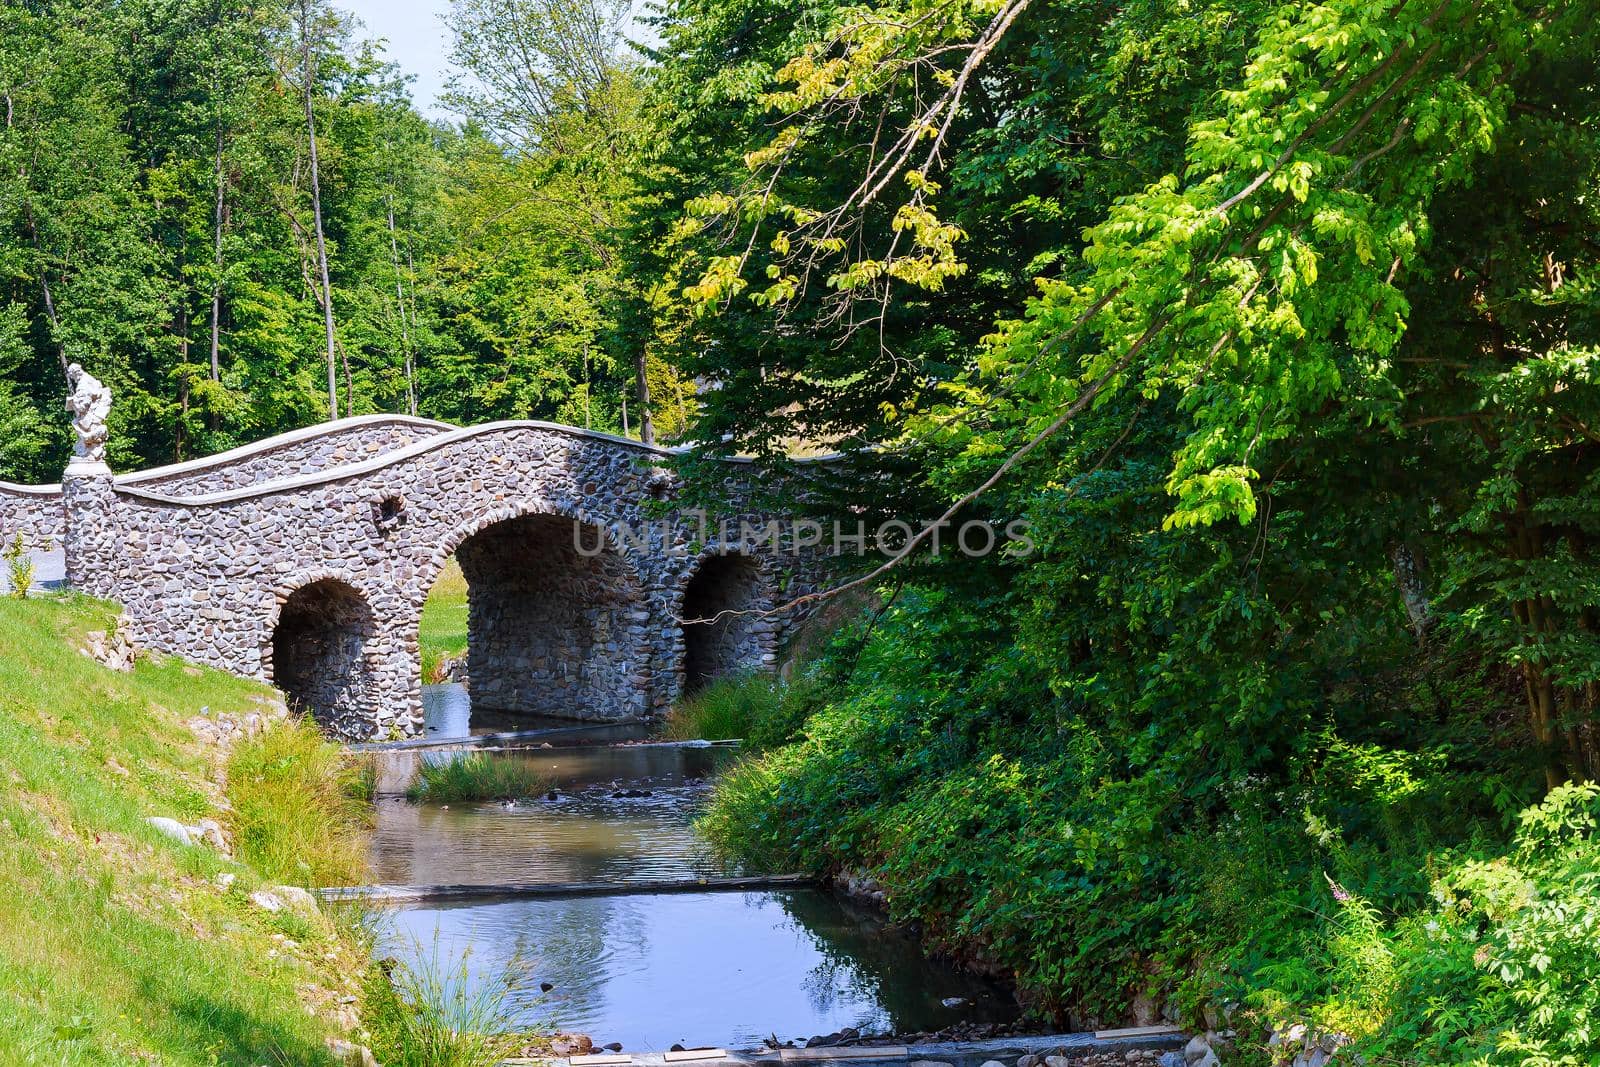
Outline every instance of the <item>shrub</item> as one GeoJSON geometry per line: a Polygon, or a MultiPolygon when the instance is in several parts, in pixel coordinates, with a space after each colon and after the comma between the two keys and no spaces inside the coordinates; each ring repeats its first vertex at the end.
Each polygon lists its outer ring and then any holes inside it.
{"type": "Polygon", "coordinates": [[[289,717],[236,744],[226,766],[236,852],[265,875],[286,883],[309,886],[344,885],[358,883],[366,872],[366,835],[368,813],[362,794],[364,783],[360,767],[348,760],[338,747],[326,740],[309,719],[289,717]]]}
{"type": "Polygon", "coordinates": [[[32,585],[35,573],[35,564],[28,554],[27,546],[23,535],[19,532],[0,555],[6,565],[10,596],[19,599],[26,599],[32,585]]]}
{"type": "Polygon", "coordinates": [[[445,761],[421,764],[417,779],[408,789],[406,797],[414,802],[423,800],[440,803],[520,799],[539,795],[550,789],[550,783],[530,764],[512,755],[493,755],[485,753],[456,754],[445,761]]]}
{"type": "Polygon", "coordinates": [[[1306,998],[1268,986],[1253,997],[1270,1017],[1301,1016],[1320,1029],[1342,1031],[1357,1039],[1354,1050],[1374,1062],[1444,1062],[1527,1067],[1600,1063],[1600,842],[1596,836],[1600,787],[1588,784],[1557,787],[1543,802],[1520,813],[1516,840],[1504,854],[1456,860],[1437,877],[1428,906],[1391,919],[1334,883],[1330,888],[1336,904],[1322,957],[1314,962],[1328,976],[1325,995],[1306,998]]]}

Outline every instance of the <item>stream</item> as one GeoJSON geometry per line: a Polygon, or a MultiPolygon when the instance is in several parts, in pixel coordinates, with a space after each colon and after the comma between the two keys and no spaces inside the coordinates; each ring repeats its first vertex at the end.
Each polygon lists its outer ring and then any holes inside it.
{"type": "MultiPolygon", "coordinates": [[[[597,1045],[618,1041],[630,1051],[667,1049],[671,1044],[752,1048],[769,1036],[792,1041],[853,1027],[864,1033],[926,1031],[968,1021],[1005,1021],[1016,1014],[1005,988],[925,958],[916,939],[820,889],[787,889],[488,899],[415,904],[393,908],[381,934],[379,951],[409,961],[431,956],[464,967],[467,982],[483,984],[508,971],[517,977],[511,999],[519,1022],[589,1034],[597,1045]]],[[[719,862],[691,825],[715,776],[737,753],[725,748],[642,745],[612,747],[607,735],[593,744],[497,752],[493,758],[531,761],[555,787],[556,797],[508,804],[413,804],[396,797],[379,798],[371,857],[376,881],[390,884],[532,884],[685,880],[742,873],[719,862]]],[[[429,687],[430,736],[459,736],[481,731],[460,687],[429,687]]],[[[418,753],[416,759],[450,758],[436,753],[418,753]]]]}

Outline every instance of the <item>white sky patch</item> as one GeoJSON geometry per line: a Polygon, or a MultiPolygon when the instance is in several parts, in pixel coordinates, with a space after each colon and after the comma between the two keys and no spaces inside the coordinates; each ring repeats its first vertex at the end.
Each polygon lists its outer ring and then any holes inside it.
{"type": "Polygon", "coordinates": [[[417,108],[430,119],[452,119],[438,102],[451,73],[448,57],[452,37],[443,20],[450,7],[449,0],[336,0],[336,6],[356,16],[364,24],[356,33],[362,39],[385,39],[384,56],[396,64],[404,74],[412,75],[411,92],[417,108]]]}

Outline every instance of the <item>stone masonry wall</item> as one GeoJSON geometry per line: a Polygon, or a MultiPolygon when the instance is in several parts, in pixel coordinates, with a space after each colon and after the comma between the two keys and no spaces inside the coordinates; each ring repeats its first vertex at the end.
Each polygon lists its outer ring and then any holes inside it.
{"type": "MultiPolygon", "coordinates": [[[[691,578],[721,547],[696,543],[698,523],[652,521],[643,544],[630,543],[619,527],[642,528],[652,504],[670,489],[651,449],[604,435],[528,422],[432,434],[362,471],[333,468],[320,474],[177,501],[106,475],[72,479],[65,488],[71,514],[67,535],[69,582],[84,592],[122,602],[137,644],[292,687],[339,737],[363,740],[415,735],[421,727],[418,627],[424,601],[449,557],[478,534],[461,559],[479,575],[472,589],[471,679],[478,699],[584,718],[623,718],[663,712],[681,693],[687,646],[680,621],[691,578]],[[336,624],[311,662],[361,675],[337,697],[306,691],[306,655],[279,678],[275,640],[283,617],[295,620],[295,593],[317,582],[340,582],[371,611],[372,630],[354,644],[336,624]],[[559,543],[576,529],[611,530],[611,546],[599,560],[582,559],[559,543]]],[[[803,591],[811,580],[803,563],[772,557],[759,560],[760,597],[803,591]]],[[[759,619],[747,631],[746,651],[768,663],[782,625],[759,619]]]]}
{"type": "Polygon", "coordinates": [[[65,534],[66,515],[62,495],[58,488],[46,488],[23,487],[0,483],[0,539],[8,544],[17,533],[21,533],[29,544],[35,548],[42,547],[48,542],[59,541],[65,534]]]}

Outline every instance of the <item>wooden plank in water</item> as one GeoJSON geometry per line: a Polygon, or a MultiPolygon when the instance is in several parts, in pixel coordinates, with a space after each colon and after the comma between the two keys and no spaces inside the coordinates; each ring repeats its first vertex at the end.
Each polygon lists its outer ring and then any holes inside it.
{"type": "Polygon", "coordinates": [[[1146,1026],[1104,1030],[1095,1031],[1093,1035],[1096,1039],[1105,1040],[1140,1037],[1176,1035],[1186,1032],[1181,1028],[1171,1025],[1152,1025],[1146,1026]]]}
{"type": "Polygon", "coordinates": [[[597,882],[489,885],[378,885],[324,888],[316,891],[323,900],[362,900],[377,903],[401,903],[446,900],[522,897],[569,897],[762,890],[803,887],[815,884],[814,879],[804,875],[770,875],[634,882],[597,882]]]}
{"type": "Polygon", "coordinates": [[[673,1063],[720,1059],[726,1058],[729,1054],[726,1049],[715,1048],[668,1051],[663,1054],[663,1060],[667,1063],[673,1063]]]}
{"type": "Polygon", "coordinates": [[[788,1048],[781,1049],[781,1059],[785,1062],[818,1062],[860,1060],[884,1060],[908,1058],[909,1050],[903,1045],[885,1046],[839,1046],[794,1049],[788,1048]]]}

